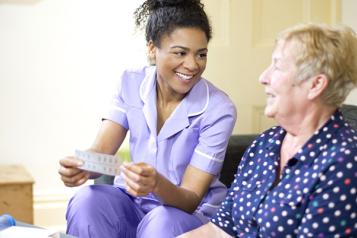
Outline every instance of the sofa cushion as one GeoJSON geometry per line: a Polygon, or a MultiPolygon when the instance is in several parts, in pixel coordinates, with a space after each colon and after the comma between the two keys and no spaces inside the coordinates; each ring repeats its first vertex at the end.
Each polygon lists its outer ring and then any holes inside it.
{"type": "Polygon", "coordinates": [[[220,181],[226,185],[228,187],[229,187],[233,180],[238,167],[240,161],[244,153],[247,148],[253,141],[258,135],[259,134],[247,134],[243,135],[233,135],[230,137],[226,152],[225,158],[220,177],[220,181]]]}
{"type": "Polygon", "coordinates": [[[355,105],[351,105],[345,104],[341,106],[341,111],[345,119],[350,125],[352,127],[357,130],[357,106],[355,105]]]}

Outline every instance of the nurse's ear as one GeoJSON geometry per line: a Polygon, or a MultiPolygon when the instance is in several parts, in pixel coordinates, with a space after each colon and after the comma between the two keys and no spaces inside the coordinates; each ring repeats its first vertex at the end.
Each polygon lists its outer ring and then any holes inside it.
{"type": "Polygon", "coordinates": [[[153,41],[151,40],[147,43],[148,55],[148,60],[150,65],[155,65],[156,63],[156,49],[157,47],[155,46],[153,41]]]}

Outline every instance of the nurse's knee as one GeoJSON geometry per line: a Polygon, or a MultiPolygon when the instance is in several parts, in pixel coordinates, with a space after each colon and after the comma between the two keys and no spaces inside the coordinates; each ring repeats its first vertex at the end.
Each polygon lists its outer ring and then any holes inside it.
{"type": "Polygon", "coordinates": [[[160,237],[160,234],[166,234],[166,237],[174,237],[187,231],[195,228],[203,224],[198,218],[193,215],[176,208],[167,206],[160,206],[155,208],[145,215],[143,219],[140,223],[137,230],[137,237],[147,237],[147,235],[154,234],[159,235],[151,237],[160,237]]]}
{"type": "Polygon", "coordinates": [[[157,226],[157,225],[164,226],[168,225],[173,221],[172,218],[175,218],[175,214],[180,213],[180,210],[176,208],[165,206],[158,206],[150,211],[150,212],[146,214],[142,222],[148,222],[148,225],[157,226]]]}
{"type": "Polygon", "coordinates": [[[108,196],[110,196],[110,192],[109,191],[114,188],[112,186],[96,185],[93,185],[89,186],[85,186],[79,189],[71,199],[69,202],[67,210],[67,214],[73,212],[90,213],[94,213],[98,210],[101,210],[103,206],[106,206],[105,201],[109,200],[108,199],[108,196]]]}

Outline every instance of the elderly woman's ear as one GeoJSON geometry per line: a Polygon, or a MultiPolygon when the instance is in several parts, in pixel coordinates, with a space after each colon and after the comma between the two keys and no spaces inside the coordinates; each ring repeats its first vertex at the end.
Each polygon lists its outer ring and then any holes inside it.
{"type": "Polygon", "coordinates": [[[319,74],[314,76],[309,80],[308,80],[310,85],[309,86],[308,98],[309,100],[313,100],[321,96],[327,87],[328,85],[328,79],[326,75],[322,74],[319,74]]]}

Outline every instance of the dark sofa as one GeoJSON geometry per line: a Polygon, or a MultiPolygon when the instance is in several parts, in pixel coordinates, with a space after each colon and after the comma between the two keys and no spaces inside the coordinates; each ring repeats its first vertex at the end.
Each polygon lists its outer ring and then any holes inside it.
{"type": "MultiPolygon", "coordinates": [[[[233,180],[239,163],[242,156],[247,147],[248,147],[258,134],[248,134],[246,135],[233,135],[230,137],[225,157],[225,159],[221,173],[220,179],[228,188],[233,180]]],[[[343,112],[344,117],[351,126],[357,130],[357,106],[344,104],[341,108],[342,114],[343,112]]],[[[103,175],[95,180],[95,184],[113,184],[113,177],[111,176],[103,175]]]]}

